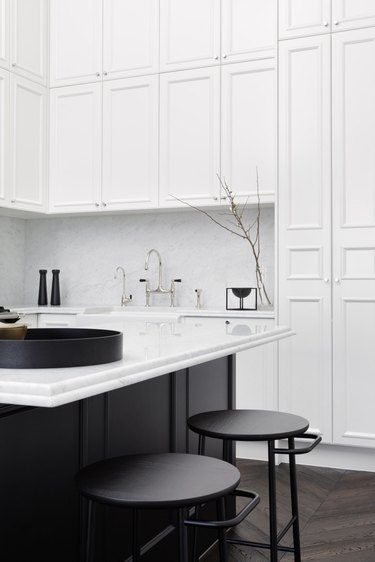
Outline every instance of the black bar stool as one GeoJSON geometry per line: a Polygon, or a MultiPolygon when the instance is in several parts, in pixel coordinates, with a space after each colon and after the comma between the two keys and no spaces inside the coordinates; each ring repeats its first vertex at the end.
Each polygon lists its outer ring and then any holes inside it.
{"type": "Polygon", "coordinates": [[[306,432],[310,423],[305,419],[299,416],[281,412],[258,410],[226,410],[224,411],[215,411],[198,414],[188,419],[188,427],[194,432],[199,434],[198,454],[205,454],[205,438],[209,437],[223,440],[223,460],[229,460],[230,446],[230,441],[267,441],[268,445],[269,501],[270,519],[269,523],[270,531],[270,543],[262,543],[231,538],[225,539],[230,543],[260,548],[270,549],[271,562],[278,562],[278,551],[293,552],[295,562],[301,562],[300,537],[299,529],[297,484],[295,456],[309,452],[315,448],[321,440],[320,436],[306,432]],[[290,484],[292,516],[289,522],[281,531],[277,532],[276,477],[276,465],[275,458],[278,453],[287,454],[289,458],[290,484]],[[293,547],[282,546],[278,544],[292,526],[293,528],[293,547]],[[312,439],[312,444],[306,447],[295,448],[295,438],[312,439]],[[288,448],[279,448],[275,447],[275,440],[288,439],[288,448]]]}
{"type": "Polygon", "coordinates": [[[179,562],[188,562],[187,525],[217,528],[219,535],[220,557],[221,562],[226,562],[226,543],[224,529],[237,525],[250,513],[259,502],[259,496],[253,492],[236,489],[240,479],[240,474],[236,467],[226,462],[213,458],[195,455],[169,453],[165,454],[133,455],[109,459],[87,466],[78,473],[77,481],[80,491],[88,500],[87,535],[85,561],[90,562],[92,554],[91,545],[94,527],[93,512],[94,502],[130,508],[133,513],[132,550],[133,562],[140,562],[141,552],[139,541],[138,514],[139,509],[156,509],[171,508],[177,511],[179,543],[179,562]],[[187,519],[187,508],[213,500],[217,501],[218,521],[201,521],[187,519]],[[225,520],[224,497],[230,493],[251,499],[234,518],[225,520]]]}

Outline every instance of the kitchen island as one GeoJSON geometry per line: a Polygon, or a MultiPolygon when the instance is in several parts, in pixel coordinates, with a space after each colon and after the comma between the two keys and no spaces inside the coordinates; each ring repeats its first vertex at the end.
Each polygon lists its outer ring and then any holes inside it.
{"type": "MultiPolygon", "coordinates": [[[[124,358],[113,364],[66,369],[0,370],[0,421],[2,506],[0,511],[3,559],[9,562],[25,560],[78,562],[81,556],[84,536],[85,502],[79,498],[73,479],[80,467],[107,457],[142,452],[196,452],[196,437],[187,433],[186,420],[189,415],[208,409],[234,408],[235,352],[290,336],[292,332],[288,328],[263,326],[261,321],[255,325],[242,320],[234,323],[223,318],[208,322],[203,319],[187,325],[182,318],[127,319],[120,315],[80,315],[76,325],[118,329],[124,331],[124,358]]],[[[129,554],[129,516],[125,510],[103,508],[98,512],[96,537],[95,562],[125,561],[129,554]]],[[[173,519],[169,513],[144,513],[142,520],[142,542],[145,546],[145,560],[159,560],[175,562],[173,519]],[[148,549],[157,543],[156,547],[147,555],[148,549]]],[[[217,456],[221,454],[218,443],[211,442],[208,453],[217,456]]],[[[207,535],[200,547],[202,552],[212,538],[207,535]]]]}

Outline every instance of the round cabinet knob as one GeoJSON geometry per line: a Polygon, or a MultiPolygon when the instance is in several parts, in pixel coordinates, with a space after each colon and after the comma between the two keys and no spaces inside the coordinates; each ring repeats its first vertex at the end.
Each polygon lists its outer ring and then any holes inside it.
{"type": "Polygon", "coordinates": [[[227,198],[227,196],[223,196],[222,195],[221,200],[226,200],[227,198]]]}
{"type": "Polygon", "coordinates": [[[336,284],[339,284],[340,282],[340,278],[336,277],[335,276],[334,280],[336,284]]]}
{"type": "Polygon", "coordinates": [[[105,70],[103,74],[105,75],[103,76],[108,76],[108,72],[106,71],[105,70]]]}
{"type": "Polygon", "coordinates": [[[17,201],[14,199],[12,199],[11,202],[13,204],[17,201]]]}
{"type": "Polygon", "coordinates": [[[223,54],[223,59],[226,59],[227,58],[227,54],[223,54]]]}
{"type": "Polygon", "coordinates": [[[218,60],[219,58],[218,54],[217,56],[216,54],[214,57],[215,60],[218,60]]]}
{"type": "Polygon", "coordinates": [[[96,75],[99,79],[100,76],[100,73],[98,72],[97,71],[96,75]]]}
{"type": "Polygon", "coordinates": [[[329,278],[328,277],[324,277],[324,281],[325,283],[329,283],[329,278]]]}
{"type": "Polygon", "coordinates": [[[328,27],[329,26],[329,22],[328,21],[324,21],[323,24],[324,27],[328,27]]]}
{"type": "Polygon", "coordinates": [[[107,203],[106,202],[102,202],[102,206],[105,207],[107,206],[107,203]]]}
{"type": "Polygon", "coordinates": [[[98,207],[101,205],[97,202],[95,202],[95,206],[98,207]]]}
{"type": "Polygon", "coordinates": [[[216,201],[218,200],[218,197],[213,197],[213,200],[216,201]]]}
{"type": "Polygon", "coordinates": [[[335,26],[339,25],[339,20],[334,20],[334,24],[335,26]]]}

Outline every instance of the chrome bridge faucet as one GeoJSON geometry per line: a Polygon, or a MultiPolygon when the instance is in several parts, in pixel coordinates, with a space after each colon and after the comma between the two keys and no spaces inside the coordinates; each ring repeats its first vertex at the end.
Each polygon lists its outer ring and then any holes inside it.
{"type": "Polygon", "coordinates": [[[146,272],[149,268],[149,263],[150,257],[153,253],[157,256],[158,262],[158,283],[157,288],[151,289],[149,279],[140,279],[140,283],[141,282],[146,284],[146,307],[150,307],[150,299],[151,293],[162,293],[170,295],[170,306],[173,307],[175,306],[175,283],[181,283],[181,279],[172,279],[171,285],[169,289],[163,288],[162,273],[162,260],[159,252],[155,249],[152,249],[146,254],[145,265],[146,272]]]}

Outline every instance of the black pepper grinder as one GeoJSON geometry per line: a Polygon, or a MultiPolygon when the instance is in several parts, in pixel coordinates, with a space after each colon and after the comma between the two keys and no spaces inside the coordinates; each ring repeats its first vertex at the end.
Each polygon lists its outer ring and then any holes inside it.
{"type": "Polygon", "coordinates": [[[59,276],[60,270],[56,269],[52,269],[52,282],[51,301],[51,305],[54,306],[59,306],[61,303],[60,293],[60,289],[59,276]]]}
{"type": "Polygon", "coordinates": [[[38,305],[40,306],[44,306],[48,304],[47,297],[47,283],[46,278],[47,270],[43,269],[39,270],[40,275],[39,284],[38,305]]]}

